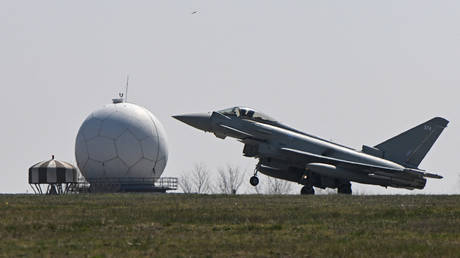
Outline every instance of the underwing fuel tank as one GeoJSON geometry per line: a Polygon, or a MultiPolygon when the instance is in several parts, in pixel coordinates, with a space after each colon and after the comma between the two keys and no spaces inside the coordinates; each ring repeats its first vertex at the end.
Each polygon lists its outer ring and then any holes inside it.
{"type": "Polygon", "coordinates": [[[360,174],[341,168],[339,168],[333,165],[321,163],[311,163],[306,165],[306,170],[309,171],[313,172],[322,176],[334,178],[346,179],[349,180],[351,179],[357,181],[362,181],[366,179],[360,174]]]}

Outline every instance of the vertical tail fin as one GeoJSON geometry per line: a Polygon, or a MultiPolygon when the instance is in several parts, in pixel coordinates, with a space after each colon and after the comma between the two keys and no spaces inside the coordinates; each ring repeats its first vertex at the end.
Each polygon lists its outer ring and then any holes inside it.
{"type": "Polygon", "coordinates": [[[375,147],[383,152],[383,157],[387,159],[410,168],[417,168],[433,145],[449,122],[445,119],[440,117],[436,117],[403,133],[375,146],[375,147]]]}

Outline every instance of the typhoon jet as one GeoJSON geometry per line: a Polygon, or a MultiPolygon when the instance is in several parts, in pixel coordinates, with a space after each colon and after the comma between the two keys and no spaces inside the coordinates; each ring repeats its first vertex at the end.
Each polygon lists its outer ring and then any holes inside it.
{"type": "Polygon", "coordinates": [[[256,186],[259,182],[257,172],[273,177],[298,183],[302,185],[301,194],[314,194],[314,187],[336,189],[339,194],[352,194],[351,182],[355,182],[380,186],[410,189],[424,189],[426,182],[426,178],[442,179],[442,176],[419,169],[419,165],[449,122],[443,118],[437,117],[372,147],[363,144],[361,151],[351,148],[297,130],[253,109],[244,107],[233,107],[228,109],[206,113],[178,115],[173,117],[197,129],[212,133],[217,137],[223,139],[227,137],[235,138],[244,144],[243,152],[244,156],[258,159],[254,174],[250,179],[250,184],[256,186]]]}

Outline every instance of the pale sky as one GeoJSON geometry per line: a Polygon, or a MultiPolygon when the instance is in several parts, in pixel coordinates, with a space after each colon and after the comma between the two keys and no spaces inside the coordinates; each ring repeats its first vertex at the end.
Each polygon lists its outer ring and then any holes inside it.
{"type": "Polygon", "coordinates": [[[221,140],[180,123],[170,116],[177,114],[218,110],[237,105],[250,106],[300,130],[359,149],[364,144],[372,146],[435,116],[442,116],[452,121],[419,167],[445,176],[442,180],[428,180],[425,190],[412,191],[353,184],[353,192],[414,194],[423,193],[451,194],[460,193],[459,146],[460,48],[460,1],[367,1],[267,1],[195,1],[191,0],[177,1],[32,1],[2,0],[0,4],[0,68],[3,97],[0,106],[2,120],[0,154],[3,165],[0,182],[0,193],[19,193],[28,190],[27,171],[32,164],[52,157],[75,163],[74,146],[78,129],[85,118],[93,111],[108,103],[122,90],[127,73],[131,75],[129,101],[147,108],[164,124],[169,141],[169,161],[163,176],[178,176],[198,162],[203,162],[214,172],[216,168],[230,164],[253,170],[256,160],[242,157],[242,144],[230,139],[221,140]]]}

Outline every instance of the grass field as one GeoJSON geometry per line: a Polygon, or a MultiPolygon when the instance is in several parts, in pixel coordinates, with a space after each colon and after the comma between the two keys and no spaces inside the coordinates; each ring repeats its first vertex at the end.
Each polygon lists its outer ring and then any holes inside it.
{"type": "Polygon", "coordinates": [[[228,196],[222,195],[96,194],[90,195],[45,196],[15,195],[0,195],[0,256],[87,256],[91,257],[166,256],[309,256],[314,257],[323,256],[374,257],[383,256],[460,257],[460,196],[341,196],[335,195],[313,196],[274,196],[254,195],[228,196]]]}

